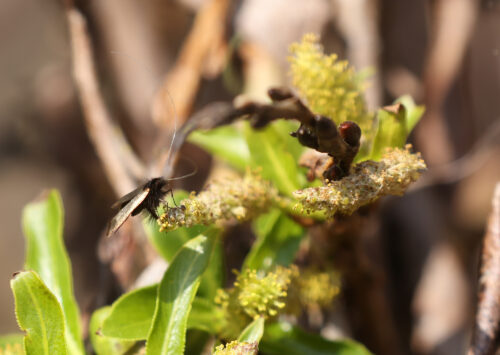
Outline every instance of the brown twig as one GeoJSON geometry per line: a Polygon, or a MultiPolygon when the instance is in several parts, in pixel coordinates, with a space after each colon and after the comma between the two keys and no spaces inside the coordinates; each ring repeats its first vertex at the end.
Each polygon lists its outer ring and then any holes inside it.
{"type": "Polygon", "coordinates": [[[315,114],[304,104],[300,98],[287,88],[282,87],[268,89],[268,95],[273,102],[269,104],[248,100],[241,97],[236,99],[234,105],[219,103],[210,105],[180,129],[180,135],[184,137],[195,128],[212,128],[229,123],[239,118],[247,119],[254,128],[263,128],[273,121],[279,119],[296,119],[301,123],[299,130],[290,134],[297,138],[302,145],[316,150],[323,153],[327,153],[333,160],[322,176],[327,180],[338,180],[349,174],[351,164],[358,151],[361,131],[356,123],[348,121],[342,122],[337,129],[333,120],[327,117],[315,114]]]}
{"type": "Polygon", "coordinates": [[[479,283],[480,288],[475,327],[468,355],[493,355],[499,348],[497,342],[500,334],[500,182],[496,184],[492,202],[492,211],[489,218],[487,229],[484,239],[483,245],[481,273],[479,283]]]}
{"type": "MultiPolygon", "coordinates": [[[[153,106],[153,118],[158,126],[169,126],[173,129],[172,123],[170,122],[172,114],[170,107],[174,102],[177,116],[182,124],[190,113],[202,76],[207,64],[214,61],[214,54],[220,54],[221,49],[225,46],[224,42],[226,19],[231,2],[227,0],[211,0],[204,6],[199,11],[174,67],[166,76],[163,84],[156,96],[153,106]]],[[[218,69],[218,73],[221,69],[221,65],[218,65],[218,69]]],[[[214,70],[210,70],[212,75],[214,74],[214,70]]]]}
{"type": "Polygon", "coordinates": [[[85,122],[89,136],[102,163],[106,174],[116,194],[122,195],[133,189],[135,185],[131,175],[141,175],[143,169],[139,161],[130,148],[128,148],[123,137],[116,128],[112,126],[110,115],[101,96],[94,66],[92,49],[86,26],[86,21],[79,11],[74,8],[70,1],[66,1],[66,12],[70,32],[73,63],[73,73],[84,113],[85,122]]]}

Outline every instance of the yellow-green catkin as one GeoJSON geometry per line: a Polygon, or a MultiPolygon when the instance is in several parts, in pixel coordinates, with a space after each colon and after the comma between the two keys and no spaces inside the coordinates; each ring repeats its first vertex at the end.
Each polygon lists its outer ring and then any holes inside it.
{"type": "Polygon", "coordinates": [[[259,317],[271,318],[276,316],[286,307],[287,291],[293,277],[298,276],[298,269],[294,266],[287,268],[278,265],[273,272],[263,273],[249,269],[237,274],[237,278],[232,289],[224,290],[220,289],[216,297],[215,302],[220,305],[225,315],[228,324],[225,330],[226,336],[233,337],[238,334],[245,326],[253,320],[259,317]]]}
{"type": "Polygon", "coordinates": [[[411,146],[407,145],[404,149],[390,147],[378,162],[370,161],[365,161],[353,166],[351,174],[339,181],[329,182],[327,186],[307,188],[302,190],[295,191],[294,196],[301,202],[298,206],[303,208],[307,211],[325,211],[329,216],[333,216],[337,213],[344,215],[349,215],[359,208],[372,202],[385,195],[403,195],[410,184],[418,179],[426,166],[419,153],[414,154],[410,153],[411,146]]]}
{"type": "Polygon", "coordinates": [[[291,55],[289,59],[291,66],[292,84],[297,88],[302,98],[306,100],[308,106],[314,113],[323,115],[331,118],[338,124],[347,120],[356,122],[360,127],[365,137],[372,137],[371,132],[373,128],[373,115],[367,109],[363,94],[365,84],[360,76],[346,60],[338,60],[337,54],[325,55],[316,35],[312,34],[306,34],[300,43],[293,43],[290,48],[291,55]]]}
{"type": "Polygon", "coordinates": [[[233,341],[224,345],[220,345],[215,348],[213,355],[256,355],[258,352],[258,342],[243,342],[233,341]]]}
{"type": "Polygon", "coordinates": [[[189,198],[182,201],[182,207],[174,208],[165,208],[166,212],[161,215],[158,221],[161,230],[169,231],[181,226],[208,225],[221,221],[236,220],[240,221],[247,220],[267,210],[277,193],[270,183],[262,179],[259,174],[252,172],[248,172],[242,179],[224,179],[212,182],[201,192],[198,195],[192,194],[189,198]]]}
{"type": "Polygon", "coordinates": [[[301,304],[307,308],[327,308],[332,306],[333,301],[340,291],[340,279],[338,273],[332,270],[320,271],[309,269],[300,272],[300,277],[296,278],[293,283],[297,288],[298,294],[301,304]]]}

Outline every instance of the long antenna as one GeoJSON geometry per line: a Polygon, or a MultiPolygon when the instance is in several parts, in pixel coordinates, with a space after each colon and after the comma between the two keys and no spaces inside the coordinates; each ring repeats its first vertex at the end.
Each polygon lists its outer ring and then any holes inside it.
{"type": "MultiPolygon", "coordinates": [[[[197,167],[193,172],[181,177],[170,178],[173,172],[172,161],[180,147],[182,146],[185,134],[179,143],[174,146],[177,134],[177,130],[178,118],[175,103],[167,88],[161,87],[162,95],[166,95],[167,99],[171,103],[174,122],[173,123],[174,129],[170,141],[168,151],[162,151],[154,162],[149,170],[149,174],[148,178],[156,177],[159,175],[165,176],[166,178],[178,180],[196,174],[197,167]]],[[[117,55],[124,56],[130,60],[137,62],[135,58],[129,54],[118,51],[109,51],[113,55],[117,55]]],[[[153,72],[147,67],[146,70],[153,74],[153,72]]],[[[163,141],[162,137],[159,141],[163,141]]],[[[163,133],[168,134],[168,131],[163,133]]],[[[158,90],[154,91],[158,93],[158,90]]]]}

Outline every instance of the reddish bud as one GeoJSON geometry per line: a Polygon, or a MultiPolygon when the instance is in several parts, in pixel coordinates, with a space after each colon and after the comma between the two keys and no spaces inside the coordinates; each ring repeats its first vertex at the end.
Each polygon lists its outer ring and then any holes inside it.
{"type": "Polygon", "coordinates": [[[340,135],[344,140],[346,143],[353,147],[355,146],[359,146],[359,142],[361,137],[361,130],[359,126],[354,122],[350,121],[343,121],[339,126],[339,131],[340,135]]]}

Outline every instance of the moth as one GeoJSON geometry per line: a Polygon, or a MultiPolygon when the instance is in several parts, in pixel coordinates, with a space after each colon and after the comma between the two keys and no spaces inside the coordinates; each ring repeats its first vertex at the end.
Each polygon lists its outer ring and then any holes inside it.
{"type": "Polygon", "coordinates": [[[109,223],[107,228],[106,235],[108,237],[115,233],[127,219],[130,216],[134,216],[145,210],[155,219],[158,219],[157,209],[163,200],[164,196],[170,193],[173,200],[173,193],[170,181],[173,179],[167,179],[160,177],[152,179],[125,195],[112,205],[112,208],[120,208],[119,212],[117,213],[109,223]]]}
{"type": "MultiPolygon", "coordinates": [[[[168,193],[173,198],[173,191],[172,182],[190,177],[197,173],[197,165],[188,159],[185,159],[193,165],[194,170],[185,175],[177,177],[171,177],[174,158],[179,151],[187,136],[193,131],[199,128],[210,129],[218,126],[223,123],[213,119],[211,114],[207,116],[207,112],[201,112],[201,114],[196,114],[181,127],[178,132],[174,131],[169,150],[168,155],[159,160],[159,166],[164,166],[163,171],[165,177],[160,177],[152,178],[135,189],[122,197],[112,205],[112,208],[119,208],[118,212],[112,219],[107,226],[106,237],[110,236],[116,232],[130,216],[135,216],[143,211],[147,211],[153,219],[158,219],[157,209],[161,202],[165,202],[164,198],[168,193]]],[[[185,207],[181,205],[180,208],[185,207]]]]}

